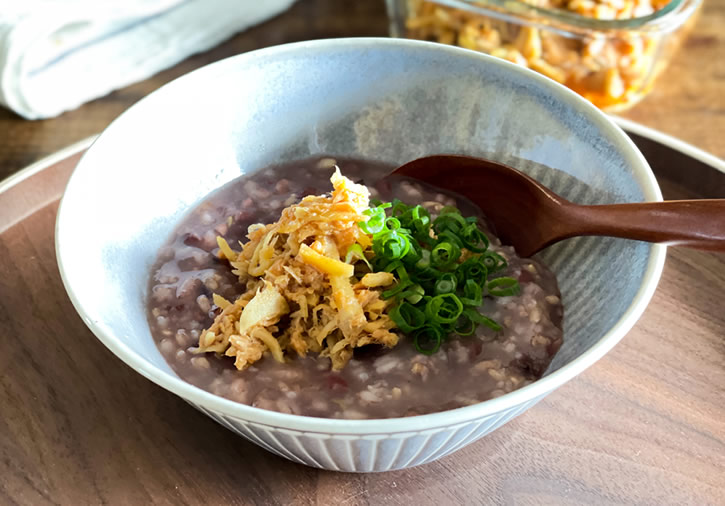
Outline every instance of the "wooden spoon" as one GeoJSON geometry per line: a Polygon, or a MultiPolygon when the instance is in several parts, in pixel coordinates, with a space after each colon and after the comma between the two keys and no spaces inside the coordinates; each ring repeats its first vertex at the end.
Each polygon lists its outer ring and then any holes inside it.
{"type": "Polygon", "coordinates": [[[610,236],[715,251],[725,252],[725,199],[707,199],[589,206],[575,204],[563,198],[516,169],[490,160],[463,156],[435,155],[414,160],[399,167],[391,174],[410,177],[465,196],[480,207],[503,242],[514,246],[520,256],[528,257],[556,242],[575,236],[610,236]]]}

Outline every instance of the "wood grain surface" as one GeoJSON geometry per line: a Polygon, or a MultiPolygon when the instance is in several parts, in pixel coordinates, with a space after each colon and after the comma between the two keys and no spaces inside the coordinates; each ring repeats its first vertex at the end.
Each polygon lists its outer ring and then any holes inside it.
{"type": "MultiPolygon", "coordinates": [[[[236,36],[212,50],[189,58],[183,62],[144,81],[122,89],[54,119],[39,121],[28,121],[0,108],[0,179],[59,149],[99,132],[124,110],[144,96],[171,80],[208,63],[233,55],[267,46],[303,40],[335,37],[386,36],[388,31],[384,0],[299,0],[288,12],[236,36]]],[[[624,116],[681,138],[725,159],[725,67],[725,0],[704,0],[702,12],[693,31],[669,67],[660,78],[652,94],[624,116]]]]}
{"type": "MultiPolygon", "coordinates": [[[[659,288],[645,314],[628,336],[599,362],[516,419],[485,438],[442,460],[418,468],[381,474],[359,475],[319,471],[281,459],[233,434],[171,394],[140,376],[115,357],[90,333],[75,312],[60,282],[54,255],[53,231],[57,202],[76,157],[35,174],[0,196],[0,333],[3,345],[0,363],[0,504],[44,505],[115,504],[341,504],[345,505],[464,504],[569,505],[598,504],[725,505],[725,342],[725,256],[671,248],[659,288]]],[[[690,198],[702,195],[703,185],[690,181],[683,185],[659,178],[666,198],[690,198]]],[[[725,175],[712,172],[722,185],[725,175]]]]}

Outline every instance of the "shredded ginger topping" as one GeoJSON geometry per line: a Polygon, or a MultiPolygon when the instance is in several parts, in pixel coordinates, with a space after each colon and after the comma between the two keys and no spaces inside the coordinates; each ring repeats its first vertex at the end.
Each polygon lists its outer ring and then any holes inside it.
{"type": "Polygon", "coordinates": [[[221,309],[210,328],[200,334],[198,352],[214,352],[235,358],[235,367],[240,370],[259,360],[268,352],[276,360],[283,363],[291,353],[303,356],[310,352],[331,358],[333,370],[342,369],[352,356],[354,348],[374,344],[392,347],[398,343],[398,335],[390,331],[396,327],[386,312],[389,303],[380,297],[381,290],[394,282],[394,275],[387,273],[356,274],[354,266],[342,260],[351,246],[358,245],[361,251],[369,251],[371,240],[357,224],[368,219],[363,213],[369,206],[369,191],[365,186],[353,183],[336,170],[331,179],[334,190],[330,196],[306,196],[300,203],[284,209],[278,222],[267,225],[257,224],[249,227],[247,243],[241,245],[241,252],[234,251],[222,237],[218,238],[220,259],[227,259],[246,291],[232,303],[215,294],[213,303],[221,309]]]}

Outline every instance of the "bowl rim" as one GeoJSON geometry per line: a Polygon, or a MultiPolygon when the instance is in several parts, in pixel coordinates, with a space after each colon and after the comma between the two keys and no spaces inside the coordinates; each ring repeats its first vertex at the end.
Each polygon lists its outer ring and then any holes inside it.
{"type": "MultiPolygon", "coordinates": [[[[64,194],[59,205],[55,229],[55,247],[58,266],[63,284],[74,307],[94,335],[113,353],[130,367],[151,381],[193,404],[247,423],[319,435],[350,437],[426,432],[466,423],[504,413],[517,406],[528,406],[581,373],[607,353],[635,324],[652,298],[663,269],[666,253],[666,245],[652,244],[640,286],[630,305],[621,317],[590,349],[557,370],[531,384],[497,398],[472,405],[435,413],[399,418],[353,420],[312,417],[275,412],[239,403],[216,395],[190,384],[172,373],[162,371],[118,338],[105,332],[85,310],[65,270],[62,249],[66,198],[64,194]]],[[[126,116],[128,111],[139,107],[169,86],[174,86],[191,75],[206,73],[225,65],[235,65],[248,59],[280,55],[302,51],[323,53],[331,50],[359,48],[404,49],[445,53],[454,58],[468,58],[475,64],[506,66],[508,72],[519,73],[580,110],[611,138],[619,141],[619,145],[633,162],[633,175],[642,189],[646,201],[662,201],[662,195],[654,175],[644,157],[632,141],[611,119],[582,97],[560,84],[526,68],[475,51],[423,41],[377,37],[314,40],[273,46],[233,56],[202,67],[173,80],[140,100],[116,118],[94,141],[86,153],[92,152],[94,144],[126,116]]],[[[85,153],[70,178],[67,187],[74,185],[86,157],[85,153]]]]}

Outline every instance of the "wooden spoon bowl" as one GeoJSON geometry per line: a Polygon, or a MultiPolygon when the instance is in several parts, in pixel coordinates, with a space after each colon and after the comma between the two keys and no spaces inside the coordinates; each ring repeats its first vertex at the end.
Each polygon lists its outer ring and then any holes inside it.
{"type": "Polygon", "coordinates": [[[587,206],[573,203],[556,194],[525,174],[509,166],[486,159],[454,155],[435,155],[414,160],[399,167],[391,174],[414,178],[435,186],[455,192],[466,197],[481,208],[503,242],[514,246],[520,256],[529,257],[548,246],[564,239],[577,236],[610,236],[715,251],[725,252],[725,199],[710,199],[587,206]]]}

